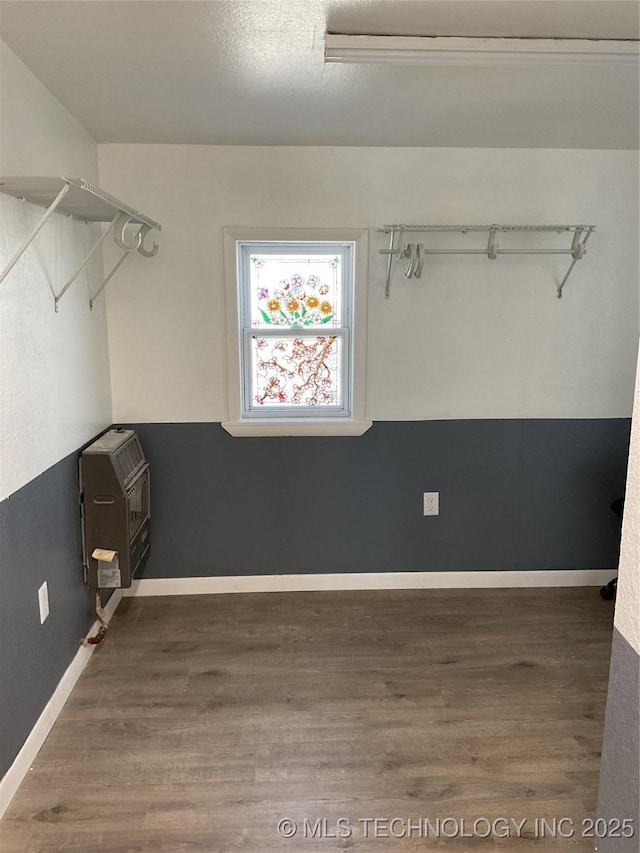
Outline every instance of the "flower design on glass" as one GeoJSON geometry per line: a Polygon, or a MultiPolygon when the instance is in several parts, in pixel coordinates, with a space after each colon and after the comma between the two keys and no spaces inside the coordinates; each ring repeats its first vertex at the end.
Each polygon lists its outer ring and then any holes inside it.
{"type": "Polygon", "coordinates": [[[278,341],[268,341],[272,351],[259,356],[257,360],[257,393],[254,399],[258,405],[288,403],[293,406],[301,405],[312,406],[335,405],[338,391],[336,365],[336,336],[320,336],[278,341]]]}
{"type": "Polygon", "coordinates": [[[339,262],[339,258],[335,257],[329,262],[329,266],[333,268],[335,268],[338,266],[339,262]]]}
{"type": "Polygon", "coordinates": [[[277,289],[271,291],[266,287],[256,288],[259,305],[258,310],[262,323],[274,326],[307,327],[325,324],[332,320],[335,309],[328,297],[330,293],[330,285],[320,283],[320,276],[314,274],[307,277],[306,284],[302,274],[294,273],[290,278],[281,280],[277,289]]]}
{"type": "Polygon", "coordinates": [[[251,256],[251,260],[255,267],[260,268],[264,266],[265,262],[263,259],[256,256],[251,256]]]}
{"type": "Polygon", "coordinates": [[[280,379],[276,377],[270,377],[268,380],[266,389],[264,391],[263,395],[257,395],[255,399],[258,403],[263,404],[266,399],[278,400],[278,401],[283,403],[287,401],[287,394],[282,388],[280,379]]]}

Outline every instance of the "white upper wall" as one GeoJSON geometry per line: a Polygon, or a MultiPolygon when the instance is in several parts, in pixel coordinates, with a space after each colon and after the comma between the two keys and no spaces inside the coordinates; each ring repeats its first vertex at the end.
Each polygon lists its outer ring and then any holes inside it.
{"type": "MultiPolygon", "coordinates": [[[[483,256],[434,256],[427,259],[421,281],[405,281],[397,264],[390,301],[384,301],[385,259],[377,253],[388,237],[372,232],[370,261],[367,417],[376,420],[467,418],[586,418],[631,416],[638,332],[638,157],[631,151],[484,149],[229,147],[99,144],[101,184],[163,223],[160,253],[152,260],[132,258],[109,287],[108,306],[114,416],[115,422],[168,422],[219,421],[225,419],[224,313],[222,275],[222,226],[376,227],[393,222],[436,223],[597,224],[585,258],[578,262],[559,302],[554,289],[569,265],[567,256],[503,256],[492,262],[483,256]]],[[[502,245],[569,245],[565,235],[500,236],[502,245]]],[[[483,245],[484,236],[425,237],[428,244],[483,245]]]]}
{"type": "MultiPolygon", "coordinates": [[[[0,286],[0,499],[4,499],[91,438],[112,421],[105,308],[103,301],[90,313],[85,271],[63,298],[56,315],[51,287],[59,290],[99,235],[97,228],[54,214],[32,245],[0,286]]],[[[0,42],[0,174],[8,176],[61,175],[98,181],[96,146],[91,137],[5,45],[0,42]]],[[[43,209],[0,194],[0,269],[5,265],[42,215],[43,209]]],[[[89,271],[94,285],[99,282],[103,264],[98,251],[89,271]]]]}
{"type": "Polygon", "coordinates": [[[99,180],[95,140],[7,46],[0,41],[1,76],[0,81],[0,162],[3,175],[63,175],[69,177],[83,177],[93,182],[99,180]]]}

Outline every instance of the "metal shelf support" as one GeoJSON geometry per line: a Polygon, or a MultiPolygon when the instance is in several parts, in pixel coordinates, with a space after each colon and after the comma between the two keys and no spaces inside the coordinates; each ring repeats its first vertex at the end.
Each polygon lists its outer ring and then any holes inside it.
{"type": "Polygon", "coordinates": [[[491,260],[496,260],[498,255],[527,254],[571,255],[572,261],[564,277],[556,289],[557,298],[562,298],[563,289],[577,261],[583,258],[586,253],[586,243],[597,227],[593,225],[539,225],[509,226],[494,224],[490,225],[386,225],[378,231],[390,234],[389,248],[379,250],[380,254],[387,255],[387,269],[385,291],[385,298],[390,299],[391,277],[394,259],[409,261],[404,276],[409,279],[421,277],[425,255],[432,254],[475,254],[484,255],[491,260]],[[480,232],[489,233],[486,249],[426,249],[423,243],[404,243],[404,235],[408,233],[434,233],[437,232],[459,233],[480,232]],[[567,249],[502,249],[496,241],[497,233],[532,232],[573,233],[571,247],[567,249]]]}
{"type": "Polygon", "coordinates": [[[109,226],[102,234],[98,241],[94,245],[81,264],[69,279],[59,293],[55,295],[54,303],[56,312],[58,311],[58,304],[71,285],[86,266],[93,255],[102,244],[107,236],[112,232],[119,215],[118,213],[109,226]]]}
{"type": "Polygon", "coordinates": [[[38,222],[36,226],[29,236],[22,244],[16,252],[0,275],[0,283],[4,280],[28,248],[44,225],[63,200],[69,190],[69,185],[65,184],[47,209],[45,213],[38,222]]]}
{"type": "Polygon", "coordinates": [[[104,289],[114,275],[130,254],[127,250],[119,259],[110,272],[103,281],[101,285],[95,293],[90,298],[90,310],[92,310],[96,300],[99,295],[104,289]]]}
{"type": "Polygon", "coordinates": [[[593,232],[594,228],[590,228],[582,237],[583,229],[577,229],[574,233],[571,250],[572,257],[572,261],[563,279],[557,288],[557,298],[561,300],[564,287],[577,261],[584,257],[586,250],[586,243],[593,232]]]}

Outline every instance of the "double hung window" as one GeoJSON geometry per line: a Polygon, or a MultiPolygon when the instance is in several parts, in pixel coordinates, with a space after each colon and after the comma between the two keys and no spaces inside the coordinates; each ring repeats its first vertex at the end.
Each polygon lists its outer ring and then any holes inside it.
{"type": "Polygon", "coordinates": [[[360,434],[370,425],[363,420],[364,390],[362,380],[366,302],[366,273],[357,274],[360,263],[366,271],[366,232],[354,232],[355,239],[236,239],[235,228],[232,234],[226,233],[225,261],[227,272],[229,381],[228,385],[230,422],[222,425],[234,434],[360,434]],[[357,299],[357,285],[362,292],[357,299]]]}

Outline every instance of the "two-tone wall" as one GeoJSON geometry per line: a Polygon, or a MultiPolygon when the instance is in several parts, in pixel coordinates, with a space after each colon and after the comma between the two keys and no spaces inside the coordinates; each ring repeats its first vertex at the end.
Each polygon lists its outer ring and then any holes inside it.
{"type": "MultiPolygon", "coordinates": [[[[105,308],[101,303],[90,313],[87,274],[83,274],[63,298],[55,314],[52,288],[59,290],[75,265],[79,264],[97,236],[95,228],[55,214],[0,288],[0,626],[0,778],[8,770],[78,648],[92,621],[90,604],[83,585],[77,479],[78,449],[112,422],[105,308]],[[51,614],[41,627],[39,617],[38,588],[47,580],[51,614]]],[[[0,43],[0,175],[62,175],[98,181],[96,145],[91,137],[6,46],[0,43]]],[[[0,194],[0,268],[4,266],[44,211],[0,194]]],[[[101,257],[96,259],[88,274],[95,285],[102,271],[101,257]]]]}
{"type": "MultiPolygon", "coordinates": [[[[76,472],[79,448],[112,422],[137,424],[153,468],[154,545],[146,577],[394,571],[615,568],[619,548],[608,506],[624,489],[638,323],[638,159],[632,152],[444,149],[364,149],[98,145],[99,176],[94,141],[9,50],[2,48],[1,173],[84,176],[147,211],[163,224],[161,252],[151,260],[124,266],[92,313],[88,309],[87,276],[80,277],[54,313],[52,292],[86,252],[96,228],[55,216],[0,289],[2,413],[0,423],[1,494],[0,698],[1,772],[12,762],[92,620],[82,582],[76,472]],[[375,424],[359,438],[232,439],[219,425],[226,418],[222,235],[223,226],[375,227],[396,222],[596,223],[598,229],[559,302],[554,288],[566,269],[566,260],[552,257],[430,257],[420,282],[394,277],[391,301],[384,299],[384,237],[371,230],[368,299],[367,415],[375,424]],[[45,579],[49,585],[52,615],[40,627],[36,591],[45,579]],[[441,516],[423,519],[421,492],[441,492],[441,516]]],[[[38,211],[0,195],[0,263],[8,258],[38,216],[38,211]]],[[[90,276],[101,274],[99,257],[90,276]]]]}
{"type": "MultiPolygon", "coordinates": [[[[623,493],[638,332],[638,156],[626,151],[447,149],[270,148],[108,144],[98,146],[101,181],[114,194],[129,194],[163,223],[161,253],[143,267],[125,269],[107,295],[114,422],[137,425],[153,467],[154,545],[146,578],[245,574],[392,571],[615,568],[619,544],[608,505],[623,493]],[[230,438],[219,425],[226,415],[222,234],[223,226],[370,227],[366,416],[375,423],[361,438],[230,438]],[[388,241],[374,229],[386,223],[594,223],[598,228],[559,301],[554,292],[567,267],[567,256],[431,256],[421,280],[406,281],[397,269],[390,300],[384,300],[385,259],[377,253],[388,241]],[[440,491],[441,516],[422,518],[422,491],[440,491]]],[[[501,236],[503,245],[568,246],[566,236],[501,236]]],[[[431,245],[471,245],[473,236],[427,236],[431,245]]]]}

